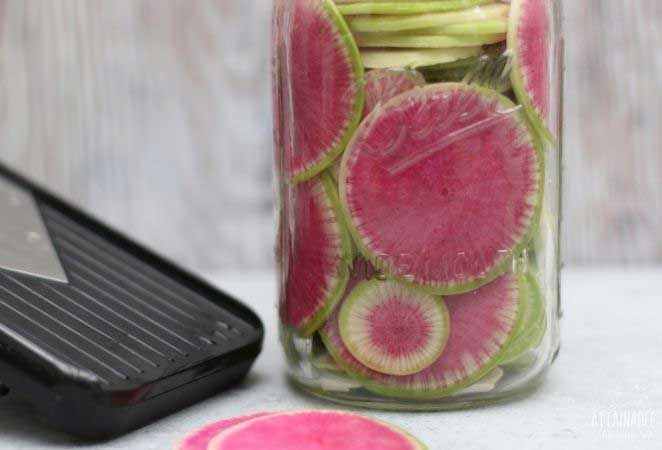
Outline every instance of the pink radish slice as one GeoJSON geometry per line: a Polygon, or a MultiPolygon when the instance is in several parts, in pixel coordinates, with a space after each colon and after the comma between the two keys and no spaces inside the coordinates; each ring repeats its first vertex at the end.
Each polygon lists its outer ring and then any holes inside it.
{"type": "Polygon", "coordinates": [[[555,123],[551,94],[553,72],[550,63],[561,64],[554,58],[553,25],[552,17],[553,7],[551,0],[513,0],[511,7],[510,25],[508,35],[508,47],[513,51],[513,60],[512,83],[517,96],[536,128],[552,141],[557,140],[558,128],[555,123]]]}
{"type": "Polygon", "coordinates": [[[419,372],[436,361],[443,351],[447,341],[449,331],[448,312],[444,303],[441,299],[412,288],[396,281],[369,280],[361,282],[348,296],[344,301],[340,313],[340,331],[343,341],[353,355],[363,364],[381,373],[396,375],[410,375],[419,372]]]}
{"type": "Polygon", "coordinates": [[[242,416],[224,420],[211,424],[205,426],[191,433],[187,436],[176,446],[175,450],[206,450],[210,442],[220,433],[234,426],[247,421],[272,414],[273,413],[262,412],[253,414],[242,416]]]}
{"type": "Polygon", "coordinates": [[[285,155],[285,170],[289,180],[297,182],[308,180],[328,167],[344,149],[360,119],[363,106],[363,69],[355,42],[344,20],[331,0],[291,0],[284,18],[285,57],[284,61],[286,73],[282,74],[281,83],[285,83],[282,116],[285,121],[283,132],[285,155]]]}
{"type": "Polygon", "coordinates": [[[361,253],[381,271],[435,294],[455,294],[470,291],[490,282],[505,271],[513,257],[521,252],[528,242],[538,218],[543,185],[543,159],[536,140],[532,135],[523,114],[512,102],[494,91],[458,83],[440,83],[407,91],[374,110],[362,123],[343,156],[339,178],[340,198],[347,216],[349,228],[361,253]]]}
{"type": "Polygon", "coordinates": [[[285,189],[284,214],[288,220],[281,224],[280,261],[285,276],[284,285],[284,302],[281,312],[284,323],[293,328],[303,337],[308,337],[318,329],[343,295],[349,276],[349,267],[351,263],[351,243],[340,218],[339,207],[334,183],[327,174],[296,185],[287,185],[285,189]]]}
{"type": "Polygon", "coordinates": [[[218,435],[209,445],[208,450],[424,450],[426,447],[416,439],[393,426],[362,416],[346,412],[326,411],[302,411],[276,414],[242,423],[218,435]]]}

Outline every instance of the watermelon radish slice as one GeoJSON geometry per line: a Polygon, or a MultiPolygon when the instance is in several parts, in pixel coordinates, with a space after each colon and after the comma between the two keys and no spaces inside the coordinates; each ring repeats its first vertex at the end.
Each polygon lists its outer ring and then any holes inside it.
{"type": "Polygon", "coordinates": [[[303,411],[276,414],[251,420],[238,425],[218,435],[209,445],[208,450],[254,450],[259,449],[300,450],[307,448],[318,450],[363,450],[368,449],[381,450],[425,450],[426,448],[420,441],[396,427],[361,415],[337,411],[303,411]]]}
{"type": "Polygon", "coordinates": [[[507,20],[501,19],[502,20],[494,19],[490,20],[479,21],[449,25],[444,27],[422,30],[423,34],[461,35],[488,34],[492,34],[507,33],[508,28],[508,24],[507,20]]]}
{"type": "Polygon", "coordinates": [[[551,115],[551,76],[550,63],[553,50],[552,29],[553,23],[551,2],[547,0],[513,0],[511,4],[511,10],[509,22],[508,47],[512,53],[512,84],[518,99],[524,107],[535,128],[547,139],[552,143],[556,142],[556,135],[557,127],[550,123],[553,119],[551,115]]]}
{"type": "Polygon", "coordinates": [[[363,117],[367,116],[379,103],[384,103],[397,95],[412,89],[415,87],[425,85],[425,80],[419,72],[413,70],[401,69],[382,69],[369,71],[365,77],[365,97],[363,117]]]}
{"type": "Polygon", "coordinates": [[[366,1],[347,4],[341,4],[344,2],[337,2],[339,11],[345,15],[385,14],[402,14],[406,15],[420,13],[450,11],[464,9],[492,2],[492,0],[459,0],[427,1],[405,2],[396,0],[392,0],[387,2],[374,2],[366,1]]]}
{"type": "Polygon", "coordinates": [[[441,83],[411,90],[396,97],[366,117],[342,158],[339,185],[340,196],[349,228],[360,251],[381,271],[435,294],[452,294],[470,291],[490,282],[505,271],[514,256],[519,255],[530,239],[538,218],[543,189],[543,157],[523,115],[511,101],[494,91],[458,83],[441,83]]]}
{"type": "Polygon", "coordinates": [[[349,267],[351,263],[351,241],[341,222],[335,185],[327,174],[307,182],[288,186],[288,194],[284,208],[285,214],[292,215],[288,222],[294,229],[283,231],[287,234],[284,238],[285,255],[281,255],[282,267],[285,271],[284,304],[281,310],[285,324],[297,330],[298,334],[303,337],[309,337],[318,329],[343,295],[349,276],[349,267]]]}
{"type": "Polygon", "coordinates": [[[292,0],[289,12],[285,18],[286,75],[281,82],[286,84],[287,97],[283,103],[286,126],[284,132],[285,173],[292,182],[304,181],[322,172],[345,148],[360,119],[363,106],[363,69],[356,43],[332,0],[292,0]]]}
{"type": "Polygon", "coordinates": [[[340,333],[343,341],[354,357],[367,367],[382,373],[394,375],[409,375],[417,373],[434,363],[444,350],[449,334],[449,321],[447,309],[443,301],[428,294],[415,290],[396,281],[371,280],[363,282],[353,289],[344,301],[339,317],[340,333]]]}
{"type": "Polygon", "coordinates": [[[466,388],[481,379],[496,367],[502,353],[509,343],[519,321],[520,291],[523,281],[520,276],[510,271],[489,284],[469,293],[444,297],[450,318],[450,333],[446,347],[441,355],[431,366],[416,374],[405,376],[388,375],[372,370],[356,359],[346,346],[341,335],[338,309],[332,314],[320,333],[330,353],[342,368],[371,391],[393,397],[427,399],[444,397],[466,388]]]}
{"type": "Polygon", "coordinates": [[[415,68],[440,64],[447,64],[479,55],[483,52],[482,47],[477,46],[475,47],[462,47],[438,49],[361,49],[361,57],[363,64],[366,68],[376,69],[393,68],[415,68]]]}
{"type": "Polygon", "coordinates": [[[504,33],[492,34],[450,35],[427,35],[392,33],[359,33],[355,35],[357,43],[361,48],[380,48],[384,47],[403,48],[442,48],[473,47],[498,43],[506,40],[506,36],[504,33]]]}
{"type": "Polygon", "coordinates": [[[241,416],[217,422],[203,427],[187,435],[175,448],[175,450],[206,450],[209,444],[218,434],[239,424],[253,419],[266,416],[273,413],[262,412],[249,415],[241,416]]]}

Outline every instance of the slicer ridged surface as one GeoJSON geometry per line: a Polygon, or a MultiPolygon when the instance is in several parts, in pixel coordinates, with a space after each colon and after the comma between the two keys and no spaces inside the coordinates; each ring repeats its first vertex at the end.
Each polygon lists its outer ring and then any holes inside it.
{"type": "Polygon", "coordinates": [[[143,381],[163,377],[192,365],[240,347],[254,331],[252,327],[200,293],[192,290],[102,237],[82,226],[50,206],[40,205],[42,215],[69,280],[68,284],[48,281],[0,270],[0,332],[27,340],[41,354],[93,375],[101,384],[110,385],[143,381]]]}

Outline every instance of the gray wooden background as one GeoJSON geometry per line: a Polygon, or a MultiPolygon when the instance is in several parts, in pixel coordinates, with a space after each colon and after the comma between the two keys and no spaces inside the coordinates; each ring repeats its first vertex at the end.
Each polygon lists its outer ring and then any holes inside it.
{"type": "MultiPolygon", "coordinates": [[[[34,177],[123,230],[196,270],[207,271],[266,267],[272,264],[273,225],[269,69],[269,0],[0,0],[0,158],[34,177]]],[[[565,3],[567,45],[564,256],[568,263],[662,263],[662,102],[658,97],[662,91],[662,3],[658,0],[572,0],[565,3]]]]}

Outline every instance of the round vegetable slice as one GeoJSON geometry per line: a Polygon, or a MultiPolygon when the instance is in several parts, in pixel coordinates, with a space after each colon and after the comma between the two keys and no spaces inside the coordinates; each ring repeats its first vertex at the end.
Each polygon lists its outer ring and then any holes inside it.
{"type": "Polygon", "coordinates": [[[323,171],[344,149],[360,119],[363,106],[363,69],[355,41],[332,0],[292,0],[289,13],[285,19],[285,61],[287,73],[280,82],[286,84],[287,95],[283,102],[283,114],[286,125],[283,130],[285,151],[285,171],[290,180],[297,182],[307,180],[323,171]]]}
{"type": "Polygon", "coordinates": [[[287,186],[284,213],[291,216],[287,222],[293,228],[280,231],[285,234],[281,239],[286,254],[280,256],[282,269],[285,273],[284,288],[284,304],[281,310],[285,324],[297,330],[298,334],[305,337],[312,335],[321,325],[343,295],[349,276],[349,267],[351,263],[351,241],[340,218],[337,196],[334,184],[329,175],[325,175],[297,185],[287,186]]]}
{"type": "Polygon", "coordinates": [[[554,119],[550,113],[551,107],[551,76],[550,63],[553,51],[552,32],[552,6],[550,0],[512,0],[508,38],[508,46],[512,53],[512,84],[518,99],[522,104],[536,129],[551,142],[556,142],[557,125],[550,123],[554,119]]]}
{"type": "Polygon", "coordinates": [[[505,271],[514,256],[519,255],[529,240],[537,221],[543,190],[543,160],[540,149],[519,109],[509,100],[497,93],[483,88],[456,83],[441,83],[411,90],[396,97],[366,117],[342,158],[339,184],[340,196],[351,232],[360,251],[381,271],[436,294],[453,294],[469,291],[490,282],[505,271]]]}
{"type": "Polygon", "coordinates": [[[210,424],[196,430],[185,437],[175,448],[175,450],[206,450],[210,442],[220,433],[236,425],[257,418],[272,414],[273,413],[261,412],[253,414],[242,416],[224,420],[210,424]]]}
{"type": "Polygon", "coordinates": [[[476,56],[482,53],[482,47],[478,46],[474,47],[462,47],[438,49],[361,49],[361,57],[363,64],[366,68],[376,69],[385,68],[413,68],[451,63],[476,56]]]}
{"type": "Polygon", "coordinates": [[[381,373],[395,375],[409,375],[417,373],[429,366],[439,358],[447,342],[449,333],[449,323],[448,312],[442,300],[413,289],[395,281],[385,281],[373,280],[360,283],[343,302],[339,317],[340,333],[344,343],[355,358],[368,367],[381,373]]]}
{"type": "Polygon", "coordinates": [[[427,399],[448,396],[471,385],[481,379],[496,367],[502,353],[509,343],[517,326],[520,304],[520,291],[523,280],[514,272],[508,272],[491,283],[469,293],[445,297],[450,319],[450,333],[446,347],[440,357],[429,367],[416,374],[405,376],[388,375],[372,370],[356,359],[346,346],[341,335],[338,310],[334,312],[320,332],[329,352],[344,370],[370,390],[391,397],[427,399]]]}
{"type": "Polygon", "coordinates": [[[248,421],[227,430],[216,437],[209,446],[208,450],[253,450],[257,449],[302,450],[302,443],[316,450],[363,450],[367,449],[410,450],[425,450],[426,448],[420,441],[396,427],[361,415],[337,411],[301,411],[276,414],[248,421]]]}

